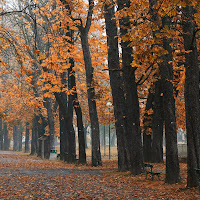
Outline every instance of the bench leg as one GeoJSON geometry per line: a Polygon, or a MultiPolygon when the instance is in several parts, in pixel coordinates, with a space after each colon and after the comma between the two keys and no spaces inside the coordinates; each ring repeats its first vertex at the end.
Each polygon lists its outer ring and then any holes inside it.
{"type": "Polygon", "coordinates": [[[151,179],[153,182],[154,179],[154,175],[152,173],[152,177],[151,179]]]}

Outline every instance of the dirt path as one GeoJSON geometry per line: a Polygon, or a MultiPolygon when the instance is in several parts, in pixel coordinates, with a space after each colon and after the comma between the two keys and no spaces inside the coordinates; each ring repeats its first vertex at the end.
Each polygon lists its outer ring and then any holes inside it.
{"type": "Polygon", "coordinates": [[[120,187],[118,188],[113,185],[106,185],[105,182],[104,171],[100,170],[86,169],[74,169],[75,166],[69,165],[67,169],[66,164],[59,162],[54,162],[28,156],[20,156],[11,152],[0,152],[0,199],[137,199],[130,194],[126,194],[120,187]]]}

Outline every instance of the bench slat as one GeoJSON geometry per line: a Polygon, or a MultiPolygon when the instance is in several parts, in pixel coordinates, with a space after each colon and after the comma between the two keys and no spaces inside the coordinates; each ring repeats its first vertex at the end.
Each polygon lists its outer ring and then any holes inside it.
{"type": "Polygon", "coordinates": [[[157,176],[160,181],[160,177],[159,177],[161,173],[162,172],[154,172],[152,171],[153,169],[153,165],[148,163],[144,163],[144,165],[146,173],[146,180],[149,173],[150,175],[151,173],[151,180],[155,179],[154,178],[154,175],[158,175],[157,176]],[[151,168],[151,170],[150,172],[147,168],[151,168]]]}

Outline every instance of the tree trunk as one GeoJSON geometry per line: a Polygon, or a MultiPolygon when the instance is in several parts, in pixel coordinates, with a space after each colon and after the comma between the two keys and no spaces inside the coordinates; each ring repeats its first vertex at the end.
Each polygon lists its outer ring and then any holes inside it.
{"type": "Polygon", "coordinates": [[[13,127],[13,151],[17,151],[17,127],[15,124],[13,127]]]}
{"type": "Polygon", "coordinates": [[[91,124],[92,142],[92,166],[95,166],[102,165],[100,149],[100,141],[98,116],[97,111],[95,97],[95,90],[93,84],[93,72],[94,70],[92,66],[91,57],[88,40],[88,30],[87,32],[84,28],[81,32],[80,30],[81,36],[81,42],[83,53],[85,65],[86,77],[87,89],[88,101],[90,120],[91,124]]]}
{"type": "Polygon", "coordinates": [[[64,123],[64,119],[62,113],[60,105],[59,108],[59,115],[60,129],[60,160],[64,160],[65,150],[65,137],[64,130],[65,132],[64,123]]]}
{"type": "MultiPolygon", "coordinates": [[[[60,137],[60,145],[62,153],[61,154],[61,159],[62,159],[67,162],[75,162],[76,153],[75,150],[75,135],[73,127],[73,123],[72,116],[69,112],[67,105],[68,105],[67,98],[66,94],[62,92],[60,93],[55,93],[55,96],[57,101],[59,105],[59,109],[60,127],[61,134],[60,137]]],[[[72,106],[71,110],[73,108],[72,106]]]]}
{"type": "MultiPolygon", "coordinates": [[[[163,58],[163,63],[160,64],[159,67],[161,77],[161,81],[163,92],[163,103],[164,117],[165,127],[166,149],[166,177],[165,182],[171,184],[172,184],[176,183],[180,181],[180,171],[178,158],[177,137],[176,127],[175,106],[175,102],[173,94],[173,69],[172,64],[168,64],[172,61],[173,58],[172,53],[172,49],[170,45],[170,43],[171,39],[167,38],[163,38],[163,48],[168,51],[168,54],[164,55],[163,58]]],[[[162,19],[162,24],[164,28],[164,26],[168,26],[170,30],[170,20],[167,16],[162,19]]]]}
{"type": "Polygon", "coordinates": [[[51,99],[49,98],[44,98],[45,104],[46,110],[47,108],[48,123],[50,135],[49,134],[50,140],[50,150],[54,150],[55,148],[55,135],[54,122],[53,113],[51,99]]]}
{"type": "Polygon", "coordinates": [[[28,153],[30,151],[29,142],[29,134],[30,136],[28,125],[29,127],[29,123],[27,121],[26,123],[26,127],[25,140],[25,153],[28,153]]]}
{"type": "Polygon", "coordinates": [[[154,162],[156,163],[163,162],[163,111],[162,107],[163,105],[161,93],[161,85],[160,81],[158,81],[153,84],[149,90],[149,93],[146,105],[144,118],[143,125],[144,123],[143,142],[143,147],[144,161],[147,162],[154,162]],[[148,113],[151,108],[153,112],[154,113],[148,113]]]}
{"type": "Polygon", "coordinates": [[[4,145],[4,150],[9,150],[10,145],[10,141],[8,137],[8,131],[7,126],[7,122],[4,122],[3,125],[4,139],[4,143],[3,147],[4,145]]]}
{"type": "MultiPolygon", "coordinates": [[[[130,170],[134,175],[142,173],[144,168],[143,165],[143,157],[142,144],[141,135],[140,122],[139,107],[139,103],[137,91],[137,87],[135,79],[135,69],[131,66],[132,60],[133,62],[132,53],[132,47],[130,47],[130,42],[128,41],[123,41],[122,39],[121,43],[122,51],[122,66],[123,72],[124,90],[126,98],[125,100],[126,110],[127,127],[128,129],[126,137],[127,144],[128,150],[129,148],[130,162],[131,166],[130,170]]],[[[122,17],[119,21],[120,25],[120,32],[122,37],[127,35],[130,27],[130,23],[129,18],[128,16],[124,16],[126,17],[122,17]]],[[[130,7],[130,0],[118,0],[118,10],[120,11],[130,7]]]]}
{"type": "Polygon", "coordinates": [[[23,129],[22,122],[19,127],[19,151],[22,151],[22,141],[23,129]]]}
{"type": "Polygon", "coordinates": [[[162,93],[161,82],[159,81],[158,80],[155,84],[154,104],[153,109],[153,115],[152,134],[153,137],[152,140],[152,162],[157,163],[163,162],[163,100],[161,95],[162,93]]]}
{"type": "Polygon", "coordinates": [[[41,138],[46,137],[44,141],[44,158],[49,159],[50,153],[50,136],[45,136],[45,127],[49,124],[45,121],[47,120],[40,114],[38,117],[38,119],[39,119],[37,123],[38,129],[38,139],[37,137],[38,143],[38,147],[37,156],[41,157],[42,159],[43,157],[43,148],[42,150],[43,146],[42,147],[43,140],[42,142],[41,138]]]}
{"type": "Polygon", "coordinates": [[[187,141],[187,165],[188,169],[187,184],[188,187],[193,187],[198,186],[198,177],[195,172],[194,168],[200,168],[200,119],[199,86],[199,72],[198,57],[196,40],[195,36],[195,32],[194,15],[195,11],[192,6],[187,6],[183,8],[183,31],[184,45],[185,51],[190,51],[187,53],[185,53],[185,67],[186,73],[185,71],[186,76],[185,83],[185,101],[186,119],[187,141]]]}
{"type": "MultiPolygon", "coordinates": [[[[180,181],[180,171],[178,158],[177,139],[176,127],[175,106],[175,101],[173,95],[173,69],[172,64],[169,63],[171,62],[173,58],[172,53],[172,49],[170,45],[171,39],[167,38],[163,38],[162,40],[162,44],[158,44],[168,51],[168,54],[162,55],[161,58],[163,62],[159,64],[159,68],[161,79],[161,84],[163,95],[163,102],[164,118],[165,126],[166,148],[166,177],[165,182],[171,184],[176,183],[180,181]]],[[[155,3],[156,5],[157,0],[149,0],[150,8],[150,12],[152,16],[152,20],[156,23],[158,23],[159,18],[157,14],[156,15],[156,11],[153,7],[155,3]]],[[[170,29],[171,22],[169,16],[168,18],[167,16],[162,18],[162,27],[166,26],[170,29]]],[[[156,39],[156,33],[159,31],[154,31],[153,34],[156,39]]]]}
{"type": "MultiPolygon", "coordinates": [[[[74,98],[72,94],[69,94],[68,97],[68,107],[69,119],[69,123],[70,123],[72,127],[71,128],[71,132],[69,132],[69,144],[70,144],[69,148],[70,150],[68,151],[72,153],[69,158],[69,162],[74,162],[74,160],[76,157],[76,149],[75,136],[75,132],[73,126],[73,100],[74,98]]],[[[70,57],[69,61],[71,65],[69,69],[68,70],[68,89],[69,91],[73,89],[74,89],[72,84],[71,77],[72,73],[71,75],[72,68],[74,67],[74,62],[70,57]]],[[[71,41],[72,39],[73,41],[73,33],[71,32],[74,32],[70,30],[71,41]]]]}
{"type": "Polygon", "coordinates": [[[88,125],[85,124],[84,128],[84,132],[85,144],[85,148],[88,149],[88,145],[87,140],[88,142],[87,137],[87,131],[88,125]]]}
{"type": "Polygon", "coordinates": [[[77,94],[76,85],[75,73],[74,68],[74,61],[71,59],[70,61],[71,65],[70,69],[68,71],[69,77],[69,81],[71,85],[70,88],[72,89],[73,87],[73,96],[72,94],[73,102],[73,106],[75,110],[77,118],[78,135],[79,147],[79,163],[86,163],[86,159],[85,142],[84,129],[83,122],[82,111],[79,102],[77,94]]]}
{"type": "Polygon", "coordinates": [[[152,113],[148,113],[150,109],[153,109],[154,97],[154,90],[155,84],[154,84],[150,87],[148,97],[147,99],[145,111],[143,123],[143,150],[144,162],[151,162],[152,160],[152,121],[153,115],[152,113]]]}
{"type": "Polygon", "coordinates": [[[32,135],[31,146],[31,155],[37,155],[39,151],[38,134],[39,136],[38,129],[38,119],[39,117],[35,115],[33,119],[32,135]]]}
{"type": "Polygon", "coordinates": [[[108,64],[110,80],[110,85],[111,85],[113,101],[115,120],[115,124],[117,137],[118,159],[118,170],[121,171],[125,171],[129,169],[128,158],[127,160],[128,154],[128,152],[126,148],[125,138],[124,138],[126,134],[126,124],[124,116],[125,116],[125,102],[124,93],[122,87],[123,83],[122,82],[122,78],[120,74],[119,53],[118,43],[117,32],[117,28],[114,9],[114,5],[106,4],[104,8],[105,14],[104,14],[106,25],[107,42],[108,50],[108,64]]]}
{"type": "Polygon", "coordinates": [[[3,121],[1,117],[0,118],[0,150],[3,150],[3,121]]]}

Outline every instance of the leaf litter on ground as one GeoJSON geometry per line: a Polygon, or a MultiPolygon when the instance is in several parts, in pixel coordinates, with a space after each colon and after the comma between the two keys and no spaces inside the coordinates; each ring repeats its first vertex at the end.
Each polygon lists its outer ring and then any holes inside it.
{"type": "MultiPolygon", "coordinates": [[[[6,155],[2,154],[0,157],[0,176],[1,180],[0,187],[0,198],[3,199],[100,199],[149,199],[176,199],[187,200],[200,199],[200,194],[197,188],[187,189],[186,190],[187,167],[185,163],[180,163],[182,182],[177,184],[169,185],[164,183],[165,176],[163,172],[159,181],[156,176],[152,182],[150,179],[145,179],[145,173],[135,176],[128,172],[117,172],[117,160],[115,159],[103,161],[103,165],[98,167],[91,167],[90,162],[86,165],[68,164],[62,161],[55,161],[43,160],[36,156],[18,155],[6,155]]],[[[164,162],[160,164],[154,164],[154,171],[165,171],[165,167],[164,162]]]]}

